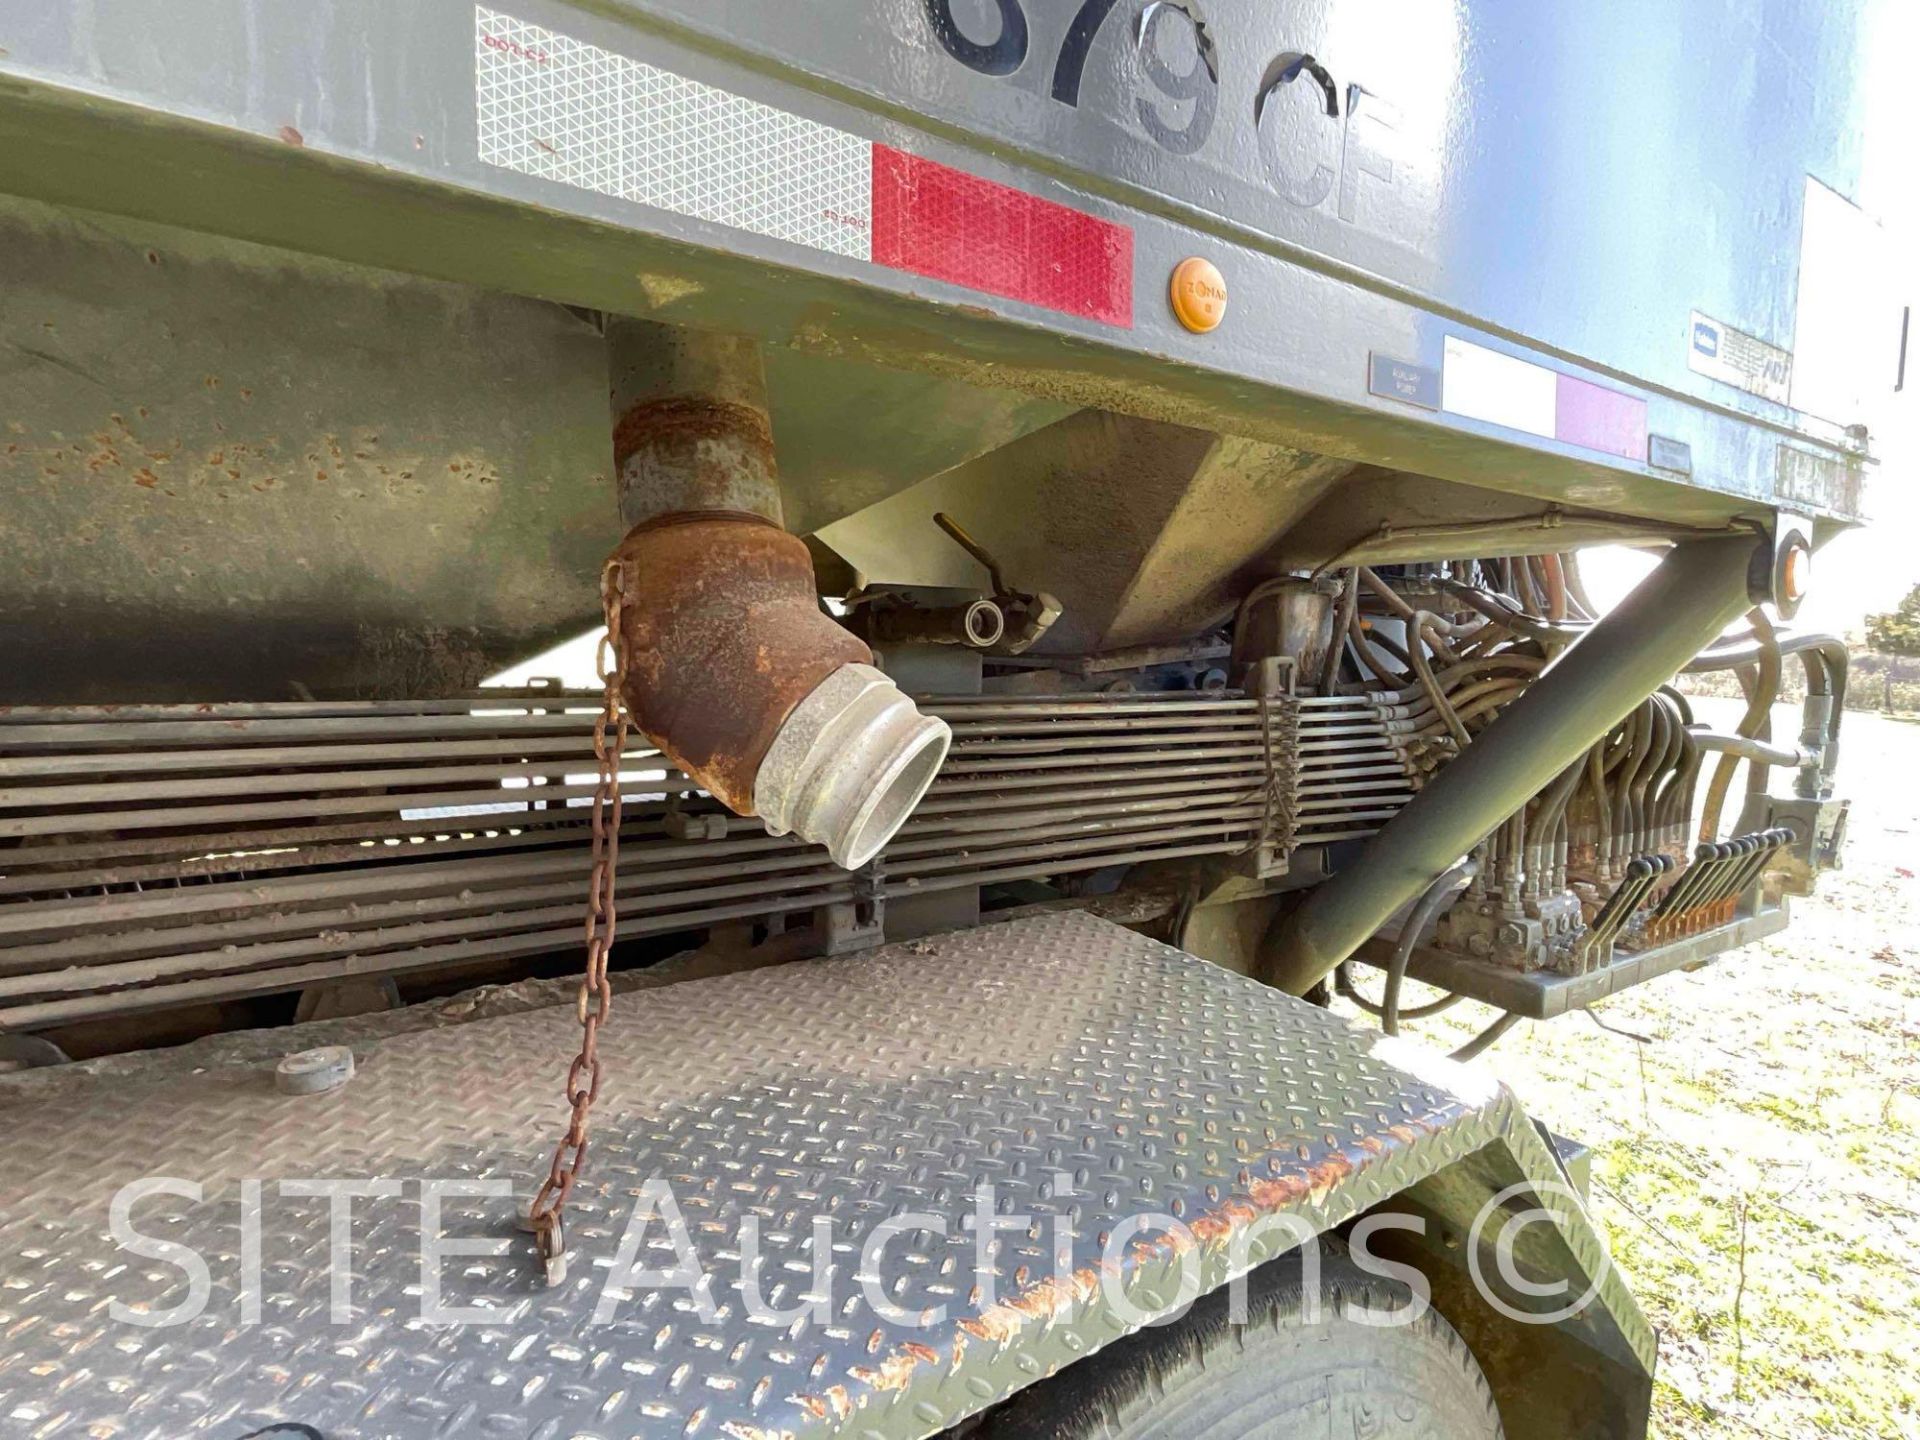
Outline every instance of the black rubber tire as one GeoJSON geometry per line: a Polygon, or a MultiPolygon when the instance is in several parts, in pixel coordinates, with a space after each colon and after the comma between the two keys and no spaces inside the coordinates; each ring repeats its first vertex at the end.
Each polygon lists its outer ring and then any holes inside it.
{"type": "Polygon", "coordinates": [[[1008,1400],[966,1435],[972,1440],[1303,1440],[1307,1437],[1362,1437],[1366,1440],[1500,1440],[1503,1432],[1492,1394],[1477,1361],[1450,1325],[1433,1309],[1411,1324],[1376,1328],[1348,1318],[1355,1307],[1378,1313],[1406,1303],[1405,1286],[1364,1272],[1332,1241],[1322,1245],[1318,1322],[1308,1322],[1300,1258],[1286,1255],[1262,1267],[1249,1278],[1246,1325],[1230,1325],[1225,1290],[1201,1298],[1181,1320],[1135,1333],[1008,1400]]]}

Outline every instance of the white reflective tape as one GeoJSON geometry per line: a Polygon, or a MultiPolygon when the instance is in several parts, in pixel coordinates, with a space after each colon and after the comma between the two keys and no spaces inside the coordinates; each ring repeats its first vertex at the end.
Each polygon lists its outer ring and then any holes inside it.
{"type": "Polygon", "coordinates": [[[1558,377],[1555,371],[1449,335],[1445,340],[1441,403],[1445,411],[1547,438],[1555,438],[1558,377]]]}
{"type": "Polygon", "coordinates": [[[871,255],[872,144],[866,139],[727,92],[480,6],[476,11],[475,55],[479,153],[485,163],[820,250],[862,259],[871,255]]]}

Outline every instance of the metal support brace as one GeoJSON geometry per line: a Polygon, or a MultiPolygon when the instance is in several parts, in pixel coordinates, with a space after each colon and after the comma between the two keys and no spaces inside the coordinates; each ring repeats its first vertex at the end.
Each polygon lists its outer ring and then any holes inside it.
{"type": "Polygon", "coordinates": [[[1288,873],[1296,811],[1297,770],[1290,764],[1281,765],[1279,756],[1293,754],[1296,725],[1289,702],[1294,690],[1295,660],[1289,656],[1264,657],[1253,670],[1251,689],[1260,702],[1264,766],[1263,809],[1258,839],[1251,851],[1251,868],[1255,878],[1268,879],[1288,873]]]}
{"type": "Polygon", "coordinates": [[[1750,605],[1746,577],[1756,541],[1746,535],[1679,544],[1623,604],[1603,619],[1495,720],[1467,751],[1444,768],[1369,843],[1360,858],[1314,892],[1267,940],[1258,972],[1267,983],[1301,994],[1374,935],[1391,916],[1609,732],[1623,717],[1706,646],[1750,605]]]}
{"type": "Polygon", "coordinates": [[[824,954],[837,955],[871,949],[883,944],[885,939],[885,904],[884,863],[878,856],[851,874],[854,894],[850,900],[825,905],[816,913],[824,954]]]}

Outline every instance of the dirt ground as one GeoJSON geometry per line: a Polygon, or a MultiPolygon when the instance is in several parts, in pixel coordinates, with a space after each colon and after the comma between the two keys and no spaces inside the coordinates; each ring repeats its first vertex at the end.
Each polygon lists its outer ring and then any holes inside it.
{"type": "MultiPolygon", "coordinates": [[[[1846,716],[1839,785],[1854,802],[1844,871],[1825,876],[1819,896],[1796,903],[1795,925],[1781,935],[1692,974],[1675,974],[1611,999],[1591,1018],[1573,1016],[1516,1030],[1482,1061],[1514,1088],[1533,1115],[1594,1148],[1594,1208],[1620,1266],[1661,1337],[1654,1434],[1665,1440],[1699,1437],[1920,1437],[1920,944],[1920,724],[1864,714],[1846,716]]],[[[1447,1045],[1484,1024],[1490,1011],[1464,1006],[1412,1029],[1447,1045]]],[[[1730,726],[1739,706],[1702,700],[1701,718],[1730,726]]],[[[1774,733],[1797,734],[1797,716],[1785,710],[1774,733]]]]}

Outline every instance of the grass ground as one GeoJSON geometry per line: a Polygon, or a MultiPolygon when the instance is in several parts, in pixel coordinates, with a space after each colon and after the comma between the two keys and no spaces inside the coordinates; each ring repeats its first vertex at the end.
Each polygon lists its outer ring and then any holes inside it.
{"type": "MultiPolygon", "coordinates": [[[[1594,1148],[1594,1209],[1619,1264],[1661,1337],[1654,1434],[1664,1440],[1730,1436],[1920,1437],[1920,879],[1920,725],[1868,714],[1847,716],[1840,791],[1854,800],[1845,871],[1824,877],[1820,896],[1797,903],[1795,925],[1774,940],[1612,998],[1594,1013],[1517,1029],[1482,1061],[1512,1086],[1535,1117],[1594,1148]]],[[[1486,1022],[1489,1011],[1465,1006],[1414,1028],[1420,1036],[1449,1046],[1486,1022]]],[[[1700,701],[1705,718],[1730,723],[1718,703],[1700,701]]]]}

